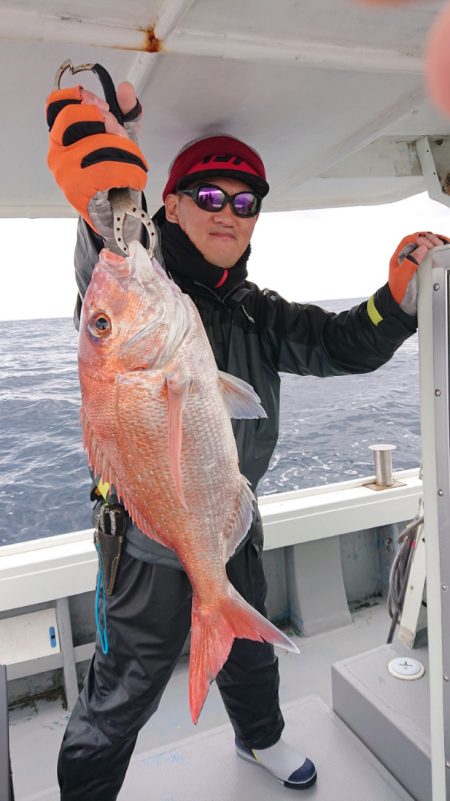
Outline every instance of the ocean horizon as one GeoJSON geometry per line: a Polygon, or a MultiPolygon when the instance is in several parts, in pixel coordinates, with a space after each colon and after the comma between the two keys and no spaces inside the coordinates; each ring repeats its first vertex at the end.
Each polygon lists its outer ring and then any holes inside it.
{"type": "MultiPolygon", "coordinates": [[[[4,512],[0,524],[0,545],[91,528],[90,478],[83,446],[79,420],[80,400],[77,367],[77,334],[71,318],[55,318],[0,321],[0,498],[4,512]]],[[[388,364],[369,374],[323,378],[282,375],[279,441],[268,470],[258,486],[259,495],[312,487],[374,474],[373,455],[368,446],[382,442],[394,445],[393,458],[394,470],[416,467],[420,464],[420,422],[418,340],[417,333],[404,343],[388,364]]],[[[315,301],[331,311],[339,311],[358,303],[359,299],[315,301]]]]}

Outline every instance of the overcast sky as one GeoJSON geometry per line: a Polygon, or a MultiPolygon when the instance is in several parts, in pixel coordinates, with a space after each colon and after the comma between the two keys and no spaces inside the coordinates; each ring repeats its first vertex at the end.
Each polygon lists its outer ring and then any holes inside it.
{"type": "MultiPolygon", "coordinates": [[[[261,286],[275,289],[289,300],[310,301],[368,296],[387,281],[389,258],[404,234],[426,229],[450,236],[450,210],[422,194],[403,201],[383,206],[262,214],[255,230],[249,269],[249,278],[261,286]]],[[[76,234],[75,219],[31,220],[15,220],[1,219],[0,225],[3,259],[0,299],[0,320],[72,316],[76,291],[73,275],[73,252],[76,234]]]]}

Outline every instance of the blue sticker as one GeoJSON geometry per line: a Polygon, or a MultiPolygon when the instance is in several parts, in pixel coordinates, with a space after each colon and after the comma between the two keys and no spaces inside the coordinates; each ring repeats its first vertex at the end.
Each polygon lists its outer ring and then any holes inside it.
{"type": "Polygon", "coordinates": [[[49,629],[49,634],[51,647],[54,648],[57,646],[56,632],[54,626],[50,626],[49,629]]]}

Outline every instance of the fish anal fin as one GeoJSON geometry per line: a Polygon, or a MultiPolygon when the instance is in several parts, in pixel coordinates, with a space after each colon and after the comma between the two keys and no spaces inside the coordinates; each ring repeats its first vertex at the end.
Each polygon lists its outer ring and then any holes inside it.
{"type": "Polygon", "coordinates": [[[138,509],[137,506],[130,501],[128,501],[126,495],[118,491],[117,494],[122,501],[133,522],[144,534],[165,547],[169,546],[158,536],[138,509]]]}
{"type": "Polygon", "coordinates": [[[247,533],[251,525],[253,518],[253,509],[256,501],[248,481],[242,474],[241,477],[240,490],[235,514],[232,527],[228,534],[225,532],[225,538],[226,547],[225,556],[226,562],[233,555],[236,549],[247,533]]]}
{"type": "Polygon", "coordinates": [[[261,404],[259,397],[251,385],[241,379],[219,370],[219,384],[226,407],[231,418],[238,419],[245,419],[266,418],[267,414],[261,404]]]}
{"type": "Polygon", "coordinates": [[[191,384],[191,378],[182,374],[175,373],[166,376],[166,382],[168,398],[168,444],[169,466],[170,470],[178,497],[183,507],[187,508],[183,489],[183,485],[181,471],[181,457],[183,422],[183,411],[191,384]]]}

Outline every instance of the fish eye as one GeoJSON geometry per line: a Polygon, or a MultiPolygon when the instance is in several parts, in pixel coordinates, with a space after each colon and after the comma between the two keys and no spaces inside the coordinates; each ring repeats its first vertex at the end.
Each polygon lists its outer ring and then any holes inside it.
{"type": "Polygon", "coordinates": [[[103,338],[107,336],[111,333],[112,326],[111,325],[111,321],[107,314],[102,311],[96,313],[91,319],[88,325],[88,329],[92,335],[96,338],[103,338]]]}

